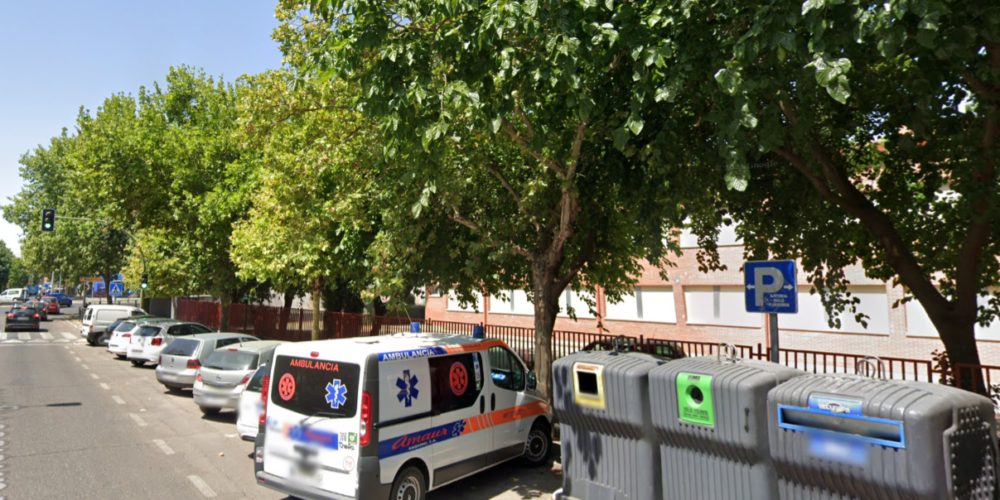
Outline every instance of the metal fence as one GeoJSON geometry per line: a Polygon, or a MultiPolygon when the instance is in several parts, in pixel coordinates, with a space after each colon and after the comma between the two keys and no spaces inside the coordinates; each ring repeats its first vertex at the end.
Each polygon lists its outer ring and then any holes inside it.
{"type": "MultiPolygon", "coordinates": [[[[324,311],[319,318],[320,339],[334,339],[386,335],[410,331],[411,323],[420,323],[422,332],[473,336],[475,328],[482,328],[486,338],[502,340],[525,360],[531,368],[535,362],[536,343],[534,329],[530,328],[480,324],[324,311]]],[[[949,373],[944,373],[928,360],[882,357],[880,366],[873,368],[865,364],[866,355],[789,349],[780,349],[780,363],[816,374],[855,374],[860,367],[868,374],[896,380],[906,380],[939,383],[952,382],[949,373]]],[[[224,330],[251,334],[263,339],[294,341],[311,340],[313,314],[312,310],[238,304],[230,306],[229,325],[224,330]]],[[[552,358],[557,359],[586,348],[610,349],[617,338],[629,344],[636,350],[652,354],[670,355],[671,351],[679,351],[689,356],[716,355],[721,347],[718,343],[613,335],[588,332],[553,331],[551,344],[552,358]]],[[[214,329],[221,328],[221,308],[219,303],[190,300],[180,300],[178,306],[178,318],[201,323],[214,329]]],[[[1000,367],[980,366],[964,371],[982,379],[992,394],[1000,394],[1000,367]]],[[[764,345],[735,345],[738,356],[744,359],[768,359],[768,351],[764,345]]]]}

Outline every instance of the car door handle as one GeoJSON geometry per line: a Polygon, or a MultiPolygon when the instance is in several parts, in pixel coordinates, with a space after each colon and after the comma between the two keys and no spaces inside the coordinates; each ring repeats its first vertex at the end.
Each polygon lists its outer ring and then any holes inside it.
{"type": "Polygon", "coordinates": [[[480,412],[481,414],[485,412],[485,396],[481,396],[480,399],[480,412]]]}
{"type": "Polygon", "coordinates": [[[492,393],[491,396],[491,411],[495,411],[496,407],[496,398],[495,393],[492,393]]]}

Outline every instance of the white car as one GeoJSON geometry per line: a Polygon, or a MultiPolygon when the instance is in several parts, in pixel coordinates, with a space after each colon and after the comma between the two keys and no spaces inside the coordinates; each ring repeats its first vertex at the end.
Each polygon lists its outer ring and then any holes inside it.
{"type": "Polygon", "coordinates": [[[240,395],[252,376],[261,364],[266,364],[271,357],[275,349],[283,341],[255,341],[218,349],[211,354],[200,369],[193,387],[193,400],[205,414],[217,414],[223,409],[239,409],[240,395]]]}
{"type": "Polygon", "coordinates": [[[84,314],[81,324],[80,336],[93,345],[97,337],[104,332],[107,327],[118,320],[133,317],[144,317],[148,316],[146,312],[140,308],[132,306],[122,305],[97,304],[88,306],[84,314]]]}
{"type": "Polygon", "coordinates": [[[244,440],[253,442],[258,434],[260,416],[263,410],[263,404],[261,395],[263,387],[263,379],[267,372],[267,365],[261,365],[251,377],[240,395],[237,424],[237,430],[241,438],[244,440]]]}
{"type": "Polygon", "coordinates": [[[108,352],[112,353],[120,359],[126,359],[128,350],[132,335],[136,334],[140,326],[161,322],[165,322],[174,321],[168,318],[148,317],[143,318],[138,318],[125,321],[117,326],[108,341],[108,352]]]}
{"type": "Polygon", "coordinates": [[[316,499],[421,498],[428,492],[503,462],[520,457],[529,466],[547,465],[551,452],[552,413],[549,406],[536,390],[535,376],[503,342],[463,336],[416,334],[290,343],[277,347],[264,386],[264,416],[266,431],[255,440],[255,474],[258,484],[295,497],[316,499]]]}
{"type": "Polygon", "coordinates": [[[158,364],[161,353],[175,338],[204,333],[213,333],[211,329],[201,324],[188,322],[180,322],[175,320],[171,322],[154,323],[140,326],[137,333],[132,334],[126,356],[134,366],[142,366],[147,363],[158,364]]]}

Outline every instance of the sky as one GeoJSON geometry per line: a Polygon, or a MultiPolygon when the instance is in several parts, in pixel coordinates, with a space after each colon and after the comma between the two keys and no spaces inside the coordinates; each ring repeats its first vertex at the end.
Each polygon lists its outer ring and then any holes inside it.
{"type": "MultiPolygon", "coordinates": [[[[0,203],[4,203],[22,188],[17,163],[23,154],[45,144],[65,127],[75,134],[75,121],[81,105],[95,113],[106,97],[121,91],[135,95],[140,87],[163,81],[171,66],[186,65],[203,69],[207,74],[233,81],[242,75],[281,67],[281,53],[270,35],[277,23],[273,13],[278,0],[173,0],[169,2],[138,2],[134,0],[45,1],[0,1],[0,179],[0,203]]],[[[18,227],[0,219],[0,237],[18,256],[20,231],[18,227]]]]}

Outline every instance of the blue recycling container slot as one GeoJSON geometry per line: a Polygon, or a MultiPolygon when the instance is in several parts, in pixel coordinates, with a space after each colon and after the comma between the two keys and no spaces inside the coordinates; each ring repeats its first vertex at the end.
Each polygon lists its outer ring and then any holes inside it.
{"type": "Polygon", "coordinates": [[[410,334],[411,333],[420,333],[421,331],[421,324],[418,322],[411,322],[410,334]]]}
{"type": "Polygon", "coordinates": [[[483,326],[474,326],[473,328],[473,332],[472,334],[473,338],[484,338],[484,330],[483,326]]]}

